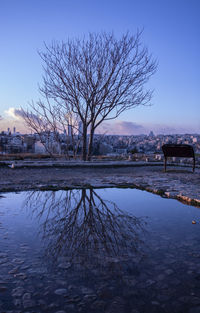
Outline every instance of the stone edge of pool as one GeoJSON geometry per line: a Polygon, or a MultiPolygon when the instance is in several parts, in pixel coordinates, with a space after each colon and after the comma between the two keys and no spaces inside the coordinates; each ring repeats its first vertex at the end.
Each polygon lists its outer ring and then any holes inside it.
{"type": "Polygon", "coordinates": [[[13,182],[1,179],[0,182],[0,193],[5,192],[12,192],[32,190],[57,190],[64,189],[87,188],[110,188],[114,187],[125,188],[135,188],[143,190],[162,196],[162,197],[175,199],[188,204],[200,207],[200,199],[199,176],[200,173],[199,166],[197,166],[195,174],[190,173],[190,165],[179,167],[187,170],[187,172],[181,176],[185,176],[185,182],[179,180],[181,175],[180,173],[165,173],[161,170],[163,166],[162,162],[151,163],[139,162],[132,162],[128,161],[124,162],[83,162],[68,162],[60,163],[53,161],[46,163],[25,161],[27,162],[15,162],[4,164],[0,169],[6,167],[10,173],[14,174],[16,170],[31,169],[42,169],[45,174],[45,168],[61,168],[74,169],[89,168],[95,170],[95,168],[138,168],[137,172],[133,175],[117,176],[115,174],[105,175],[104,179],[97,177],[90,177],[83,180],[77,179],[73,179],[72,175],[69,180],[52,180],[47,182],[26,180],[16,181],[15,182],[13,177],[13,182]],[[148,168],[155,168],[159,166],[159,171],[152,172],[148,171],[148,168]],[[14,163],[14,168],[10,168],[14,163]],[[146,169],[141,171],[142,167],[146,169]]]}

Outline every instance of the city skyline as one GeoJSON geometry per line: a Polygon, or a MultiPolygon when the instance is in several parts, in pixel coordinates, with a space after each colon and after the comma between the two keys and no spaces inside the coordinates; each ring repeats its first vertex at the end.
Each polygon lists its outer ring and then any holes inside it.
{"type": "Polygon", "coordinates": [[[127,31],[134,34],[139,29],[144,29],[142,40],[159,63],[157,73],[151,79],[148,85],[155,90],[152,100],[152,106],[138,107],[124,113],[115,121],[104,123],[98,131],[110,134],[130,134],[148,133],[151,129],[156,133],[200,133],[200,112],[198,88],[199,82],[198,70],[200,63],[198,56],[199,46],[199,34],[200,24],[198,14],[200,7],[199,2],[194,0],[190,1],[122,1],[97,2],[87,1],[42,1],[28,1],[0,1],[0,29],[2,41],[0,64],[1,71],[0,80],[1,89],[0,104],[0,131],[15,127],[21,131],[23,127],[19,117],[15,114],[20,107],[26,107],[29,101],[39,99],[37,84],[41,81],[42,73],[41,61],[36,50],[44,50],[44,42],[50,43],[53,39],[64,40],[75,37],[81,37],[89,32],[112,31],[118,36],[127,31]]]}

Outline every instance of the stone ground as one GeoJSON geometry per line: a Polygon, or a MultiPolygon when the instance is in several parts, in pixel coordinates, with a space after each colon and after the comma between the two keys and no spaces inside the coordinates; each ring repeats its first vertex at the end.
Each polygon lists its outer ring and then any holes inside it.
{"type": "Polygon", "coordinates": [[[193,205],[200,206],[200,168],[196,168],[195,173],[192,173],[191,167],[168,167],[167,172],[163,172],[163,165],[159,164],[153,165],[146,164],[133,165],[121,162],[122,165],[110,163],[90,165],[84,166],[79,163],[61,167],[50,166],[40,167],[29,164],[29,167],[18,166],[13,169],[6,166],[0,166],[0,192],[32,190],[45,190],[49,189],[54,190],[70,188],[81,188],[92,187],[96,188],[117,187],[129,187],[142,189],[165,197],[174,198],[193,205]]]}

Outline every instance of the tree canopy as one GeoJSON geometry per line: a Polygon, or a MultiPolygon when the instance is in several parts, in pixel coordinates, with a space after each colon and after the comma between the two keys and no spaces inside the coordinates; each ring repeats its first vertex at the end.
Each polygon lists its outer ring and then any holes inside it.
{"type": "Polygon", "coordinates": [[[91,33],[86,37],[82,39],[69,39],[65,42],[59,42],[55,41],[48,45],[45,43],[45,50],[39,53],[42,60],[44,72],[42,85],[39,88],[42,95],[43,99],[32,105],[30,110],[24,111],[25,120],[32,128],[31,114],[39,115],[40,119],[34,119],[34,123],[42,120],[44,125],[54,125],[53,129],[65,127],[69,124],[68,117],[73,116],[82,123],[82,156],[83,160],[90,159],[93,148],[93,141],[95,130],[103,121],[113,119],[117,117],[126,110],[149,103],[152,97],[152,90],[145,89],[146,84],[151,76],[155,73],[157,66],[156,62],[141,41],[141,33],[139,30],[134,36],[127,33],[118,38],[115,37],[113,33],[91,33]],[[89,134],[89,143],[87,138],[89,134]]]}

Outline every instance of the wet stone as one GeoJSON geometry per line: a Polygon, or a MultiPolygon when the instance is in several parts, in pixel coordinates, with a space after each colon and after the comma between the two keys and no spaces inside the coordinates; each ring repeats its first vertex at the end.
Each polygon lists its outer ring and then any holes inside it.
{"type": "Polygon", "coordinates": [[[7,273],[9,274],[16,274],[18,272],[19,268],[20,267],[16,267],[14,268],[7,273]]]}
{"type": "Polygon", "coordinates": [[[85,295],[83,298],[84,301],[91,302],[95,300],[96,300],[97,296],[95,295],[89,294],[91,295],[85,295]]]}
{"type": "Polygon", "coordinates": [[[72,302],[71,304],[66,304],[64,307],[64,309],[68,312],[73,312],[75,310],[75,306],[72,302]]]}
{"type": "Polygon", "coordinates": [[[43,299],[39,299],[41,300],[38,300],[38,305],[44,308],[45,306],[46,308],[47,304],[43,299]]]}
{"type": "Polygon", "coordinates": [[[157,298],[159,301],[164,302],[169,301],[170,297],[167,295],[158,295],[157,298]]]}
{"type": "Polygon", "coordinates": [[[159,281],[164,280],[165,279],[165,275],[161,274],[157,276],[156,280],[159,281]]]}
{"type": "Polygon", "coordinates": [[[12,261],[12,263],[21,264],[25,263],[23,262],[25,261],[19,258],[14,258],[12,261]]]}
{"type": "Polygon", "coordinates": [[[5,253],[0,253],[0,259],[3,258],[7,258],[7,254],[5,253]]]}
{"type": "MultiPolygon", "coordinates": [[[[58,285],[65,286],[67,285],[67,282],[62,280],[56,280],[56,284],[58,285]]],[[[68,287],[68,289],[69,289],[69,288],[68,287]]]]}
{"type": "Polygon", "coordinates": [[[76,303],[80,301],[81,300],[79,296],[73,296],[75,297],[71,297],[67,298],[66,303],[76,303]]]}
{"type": "Polygon", "coordinates": [[[52,303],[47,307],[51,310],[55,308],[58,308],[59,305],[56,303],[54,302],[52,303]]]}
{"type": "Polygon", "coordinates": [[[176,278],[172,278],[174,279],[170,281],[170,285],[171,284],[175,286],[177,286],[182,282],[176,278]]]}
{"type": "Polygon", "coordinates": [[[200,313],[200,306],[196,306],[198,307],[191,308],[189,311],[189,313],[200,313]]]}
{"type": "Polygon", "coordinates": [[[7,287],[5,286],[0,285],[0,291],[1,293],[7,291],[7,287]]]}
{"type": "Polygon", "coordinates": [[[0,261],[0,265],[5,264],[6,263],[7,265],[8,259],[6,258],[1,258],[0,261]]]}
{"type": "Polygon", "coordinates": [[[34,300],[30,299],[31,300],[25,300],[23,301],[23,305],[25,309],[35,307],[36,304],[34,300]]]}
{"type": "Polygon", "coordinates": [[[19,308],[19,306],[20,308],[22,304],[20,299],[14,299],[14,301],[13,302],[15,306],[19,308]]]}
{"type": "Polygon", "coordinates": [[[19,278],[23,280],[27,278],[27,275],[26,274],[21,272],[21,273],[16,274],[15,277],[19,278]]]}
{"type": "Polygon", "coordinates": [[[119,313],[125,313],[126,311],[124,300],[120,297],[118,297],[114,299],[110,305],[108,309],[107,311],[106,309],[106,313],[114,313],[112,312],[119,313]]]}
{"type": "Polygon", "coordinates": [[[61,263],[57,266],[62,269],[67,269],[71,267],[71,263],[69,262],[65,262],[67,263],[61,263]]]}
{"type": "Polygon", "coordinates": [[[170,275],[174,273],[175,272],[171,269],[167,269],[166,271],[165,269],[165,273],[168,275],[170,275]]]}
{"type": "Polygon", "coordinates": [[[23,301],[26,300],[30,300],[31,298],[31,293],[25,293],[23,296],[23,301]]]}
{"type": "Polygon", "coordinates": [[[91,306],[91,308],[95,310],[99,310],[103,312],[106,305],[106,302],[104,301],[96,300],[98,301],[93,302],[91,306]]]}
{"type": "Polygon", "coordinates": [[[24,288],[20,287],[18,287],[12,290],[12,296],[15,297],[21,297],[22,296],[24,292],[24,288]]]}
{"type": "Polygon", "coordinates": [[[156,281],[149,279],[145,282],[145,286],[148,287],[156,283],[154,282],[156,281]]]}
{"type": "Polygon", "coordinates": [[[200,298],[196,297],[191,297],[190,302],[193,304],[200,304],[200,298]]]}
{"type": "Polygon", "coordinates": [[[81,289],[81,293],[84,294],[92,294],[95,292],[91,289],[86,287],[82,287],[81,289]]]}
{"type": "Polygon", "coordinates": [[[61,289],[57,289],[53,292],[57,295],[66,295],[67,293],[67,289],[63,288],[61,289]]]}
{"type": "Polygon", "coordinates": [[[110,290],[110,288],[105,287],[100,289],[99,289],[97,293],[99,298],[103,299],[107,299],[111,298],[112,294],[112,290],[110,290]]]}
{"type": "Polygon", "coordinates": [[[163,290],[164,289],[168,289],[169,287],[169,285],[168,284],[161,281],[160,280],[157,284],[157,287],[158,291],[159,289],[163,290]]]}
{"type": "Polygon", "coordinates": [[[31,294],[29,293],[25,293],[22,298],[23,301],[23,305],[25,309],[27,308],[31,308],[35,306],[36,304],[36,302],[35,301],[31,299],[31,294]]]}
{"type": "Polygon", "coordinates": [[[21,270],[25,270],[30,268],[30,266],[28,265],[24,265],[26,266],[22,266],[21,269],[21,270]]]}

